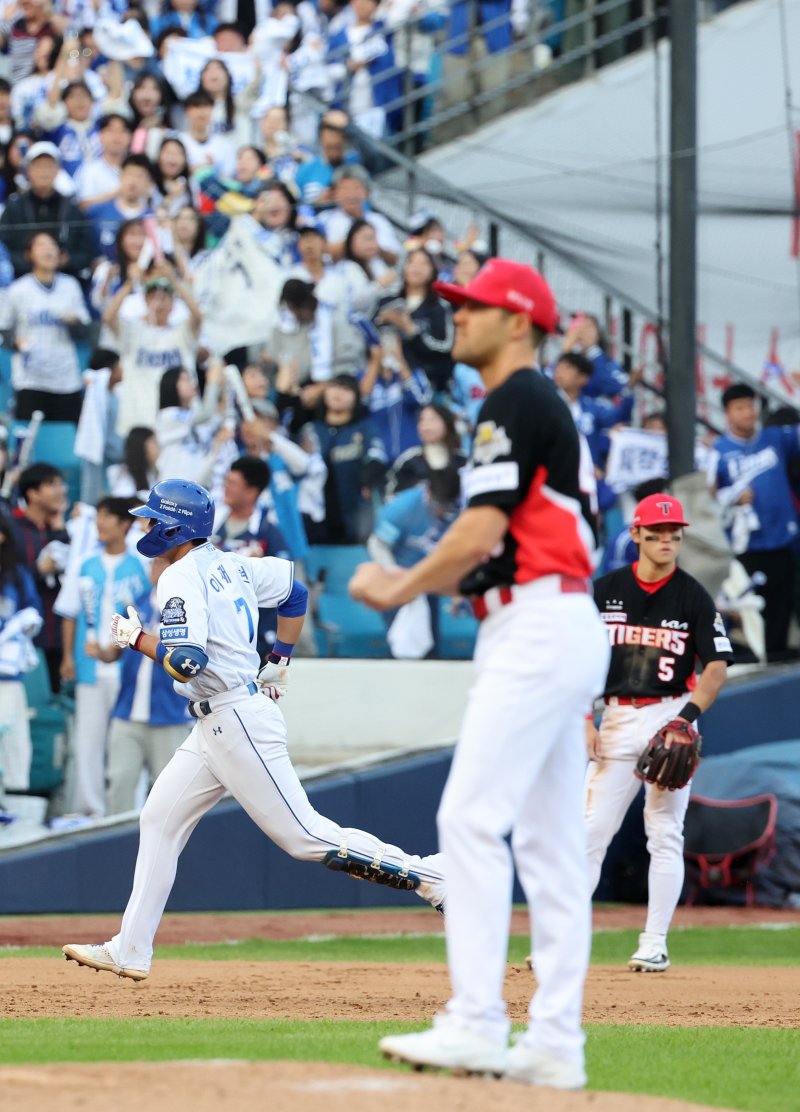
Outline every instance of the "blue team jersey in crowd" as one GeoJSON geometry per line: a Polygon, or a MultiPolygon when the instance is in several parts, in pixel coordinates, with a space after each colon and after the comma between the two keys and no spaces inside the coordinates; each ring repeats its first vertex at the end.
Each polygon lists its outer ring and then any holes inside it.
{"type": "MultiPolygon", "coordinates": [[[[120,691],[111,717],[137,722],[146,722],[152,726],[179,725],[190,722],[187,700],[175,692],[173,679],[161,666],[138,652],[125,652],[122,657],[120,691]]],[[[160,612],[155,601],[155,592],[148,589],[147,593],[139,597],[134,604],[145,628],[150,629],[154,622],[157,628],[160,612]]]]}
{"type": "MultiPolygon", "coordinates": [[[[88,627],[86,610],[93,614],[95,631],[100,628],[102,620],[102,603],[107,574],[100,553],[87,558],[80,567],[82,602],[76,616],[76,630],[74,651],[77,683],[92,684],[96,681],[96,660],[86,656],[84,650],[88,627]]],[[[134,605],[134,600],[150,589],[147,573],[141,559],[126,551],[114,570],[112,589],[113,610],[125,616],[128,605],[134,605]]]]}
{"type": "Polygon", "coordinates": [[[733,502],[741,491],[749,487],[753,493],[753,506],[760,525],[749,534],[748,550],[760,551],[777,549],[789,545],[798,536],[798,521],[787,473],[787,462],[800,454],[800,425],[764,427],[748,440],[728,434],[721,436],[715,443],[709,466],[709,477],[720,493],[729,487],[733,502]]]}
{"type": "Polygon", "coordinates": [[[429,494],[425,486],[417,486],[401,492],[390,502],[381,507],[374,530],[377,537],[390,547],[397,564],[404,568],[410,568],[431,552],[458,514],[457,506],[443,518],[434,513],[431,507],[429,494]]]}

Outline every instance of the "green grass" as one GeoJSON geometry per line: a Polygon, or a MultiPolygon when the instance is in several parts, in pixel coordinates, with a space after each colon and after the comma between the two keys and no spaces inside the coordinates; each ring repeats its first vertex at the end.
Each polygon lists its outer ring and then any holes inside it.
{"type": "MultiPolygon", "coordinates": [[[[157,947],[156,957],[201,960],[390,962],[395,963],[445,962],[444,936],[418,934],[358,937],[333,937],[321,934],[318,940],[271,940],[255,939],[239,942],[157,947]]],[[[779,930],[746,927],[724,928],[695,928],[673,931],[670,936],[670,955],[676,964],[687,965],[710,964],[721,965],[790,966],[800,964],[800,925],[779,930]]],[[[637,931],[601,931],[594,934],[592,961],[601,964],[623,964],[637,947],[637,931]]],[[[32,947],[28,948],[0,948],[0,957],[54,957],[59,953],[57,948],[32,947]]],[[[512,963],[521,965],[530,949],[526,937],[516,936],[510,942],[509,958],[512,963]]]]}
{"type": "MultiPolygon", "coordinates": [[[[153,1017],[133,1020],[52,1019],[0,1020],[0,1063],[9,1064],[60,1062],[219,1059],[329,1061],[395,1069],[380,1058],[375,1043],[384,1034],[416,1029],[408,1024],[348,1021],[178,1020],[153,1017]]],[[[591,1088],[648,1093],[754,1112],[796,1112],[800,1087],[800,1036],[793,1030],[777,1029],[631,1027],[595,1025],[588,1028],[587,1055],[591,1088]]]]}

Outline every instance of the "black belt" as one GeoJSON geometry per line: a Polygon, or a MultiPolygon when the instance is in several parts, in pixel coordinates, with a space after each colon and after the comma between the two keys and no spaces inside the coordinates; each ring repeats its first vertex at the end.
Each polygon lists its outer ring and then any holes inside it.
{"type": "MultiPolygon", "coordinates": [[[[218,702],[221,698],[232,693],[229,692],[222,692],[219,696],[215,696],[205,700],[190,702],[188,708],[190,715],[196,719],[204,718],[210,714],[215,708],[214,704],[218,702]]],[[[246,692],[250,695],[255,695],[259,689],[256,682],[252,681],[246,685],[246,692]]]]}

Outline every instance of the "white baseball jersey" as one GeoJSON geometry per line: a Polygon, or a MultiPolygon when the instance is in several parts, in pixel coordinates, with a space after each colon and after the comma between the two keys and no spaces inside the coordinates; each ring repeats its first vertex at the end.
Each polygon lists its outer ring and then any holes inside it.
{"type": "Polygon", "coordinates": [[[64,317],[72,317],[86,325],[90,320],[77,279],[58,272],[49,288],[31,274],[14,281],[8,289],[3,327],[14,331],[19,350],[13,357],[12,384],[16,390],[26,389],[41,390],[53,393],[73,393],[81,389],[81,373],[75,344],[66,325],[62,322],[64,317]]]}
{"type": "Polygon", "coordinates": [[[157,597],[160,610],[160,640],[175,653],[173,668],[180,668],[180,649],[191,645],[202,649],[208,657],[208,665],[187,683],[175,682],[175,690],[195,702],[243,686],[255,679],[261,664],[256,644],[259,607],[276,607],[286,600],[293,587],[294,567],[292,562],[274,557],[248,558],[219,550],[209,543],[194,549],[164,571],[158,582],[157,597]]]}

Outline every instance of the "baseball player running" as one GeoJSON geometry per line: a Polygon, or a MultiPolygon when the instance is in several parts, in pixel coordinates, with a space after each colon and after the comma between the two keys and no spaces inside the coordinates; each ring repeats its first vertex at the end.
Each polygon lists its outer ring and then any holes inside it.
{"type": "Polygon", "coordinates": [[[558,315],[550,287],[535,269],[507,260],[493,259],[464,287],[437,282],[436,291],[457,305],[453,358],[478,368],[489,393],[480,410],[465,486],[468,505],[431,554],[407,571],[362,564],[351,582],[351,594],[379,610],[397,607],[424,593],[465,594],[481,622],[475,653],[475,678],[437,820],[447,880],[446,934],[452,997],[429,1031],[382,1039],[383,1054],[414,1065],[500,1075],[524,1083],[580,1089],[585,1083],[581,1006],[590,945],[590,910],[583,810],[583,703],[601,690],[610,650],[591,595],[590,530],[580,511],[578,434],[566,405],[536,367],[536,351],[545,333],[554,329],[558,315]],[[509,1051],[509,1020],[503,999],[514,861],[535,922],[533,948],[538,989],[530,1005],[528,1030],[509,1051]]]}
{"type": "Polygon", "coordinates": [[[158,581],[157,598],[161,611],[160,636],[145,633],[134,608],[111,619],[115,643],[144,654],[161,665],[175,681],[175,689],[190,699],[189,709],[197,724],[157,779],[140,815],[140,841],[132,890],[118,934],[104,945],[69,944],[62,948],[67,959],[139,981],[148,976],[156,931],[175,878],[178,857],[199,820],[228,790],[263,831],[279,846],[298,859],[320,862],[358,878],[413,891],[441,911],[444,894],[440,855],[414,857],[364,831],[342,827],[313,810],[288,756],[286,724],[275,702],[286,693],[291,652],[302,628],[307,599],[307,588],[294,580],[292,562],[277,558],[248,558],[218,550],[207,541],[214,522],[214,504],[207,490],[190,481],[166,480],[153,487],[145,505],[130,512],[144,519],[148,530],[136,547],[147,557],[163,556],[169,564],[158,581]],[[260,661],[255,646],[259,607],[278,607],[277,640],[255,683],[260,661]]]}
{"type": "Polygon", "coordinates": [[[628,966],[633,971],[664,972],[669,966],[667,933],[684,881],[683,826],[690,793],[690,781],[699,748],[693,724],[712,704],[725,681],[732,650],[725,628],[709,594],[698,582],[676,565],[686,521],[680,502],[667,494],[652,494],[637,504],[630,533],[639,550],[638,560],[595,581],[595,601],[606,626],[611,647],[611,660],[604,692],[605,707],[598,732],[590,715],[585,723],[589,763],[586,778],[586,819],[591,892],[596,888],[606,852],[644,778],[645,782],[644,820],[650,857],[647,924],[628,966]],[[654,770],[651,765],[657,760],[677,761],[686,771],[671,780],[666,769],[654,770]],[[704,667],[698,680],[695,674],[696,658],[704,667]]]}

